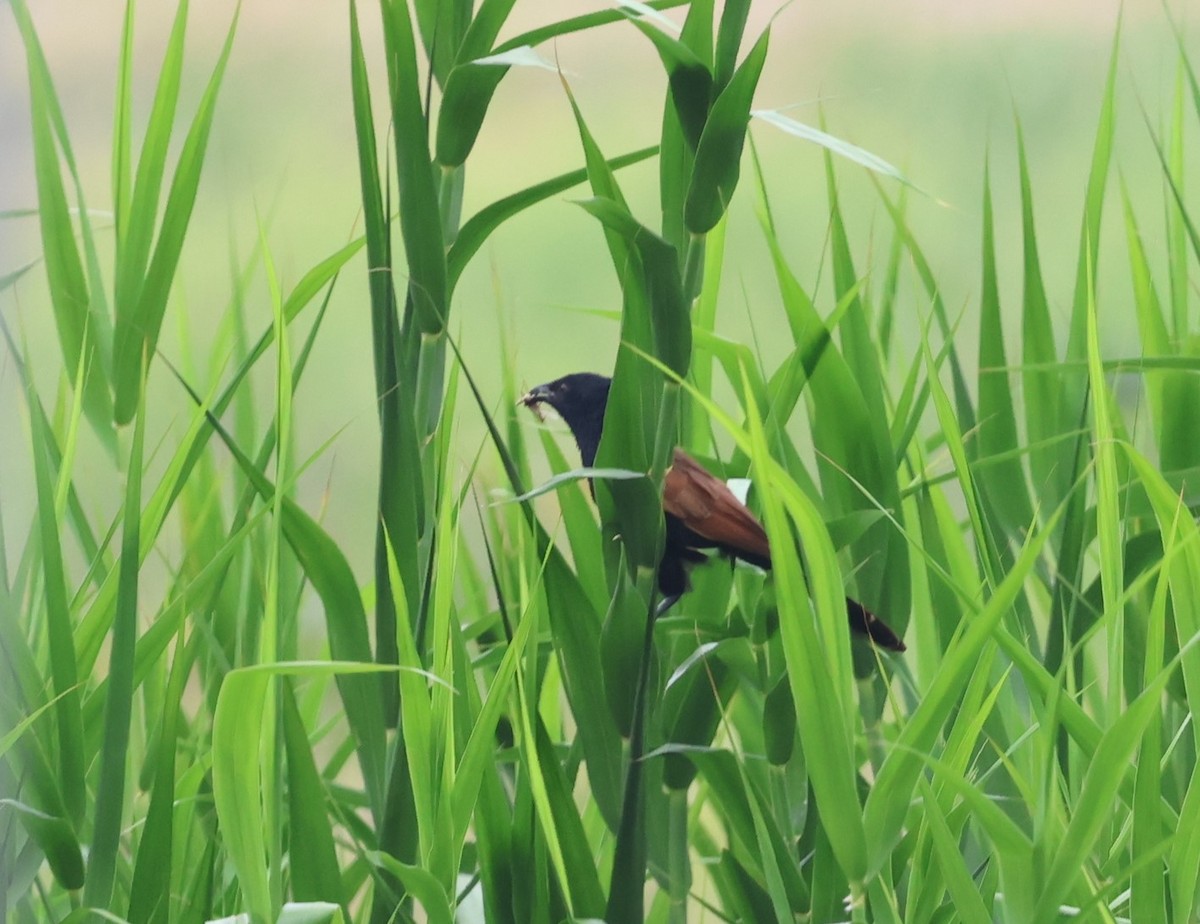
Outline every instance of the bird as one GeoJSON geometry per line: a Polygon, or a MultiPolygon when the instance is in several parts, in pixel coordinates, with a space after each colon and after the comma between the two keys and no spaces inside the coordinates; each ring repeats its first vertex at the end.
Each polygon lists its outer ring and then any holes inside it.
{"type": "MultiPolygon", "coordinates": [[[[674,449],[671,466],[664,477],[663,496],[665,543],[657,574],[657,584],[665,605],[659,608],[660,614],[688,590],[688,567],[708,560],[703,550],[711,550],[769,571],[772,563],[769,539],[762,524],[722,481],[679,447],[674,449]]],[[[586,372],[569,374],[525,392],[518,403],[540,415],[540,405],[548,405],[564,420],[576,441],[584,467],[593,468],[601,437],[611,382],[610,377],[586,372]]],[[[846,596],[847,616],[851,630],[868,638],[875,646],[898,653],[907,650],[903,640],[883,621],[857,600],[846,596]]]]}

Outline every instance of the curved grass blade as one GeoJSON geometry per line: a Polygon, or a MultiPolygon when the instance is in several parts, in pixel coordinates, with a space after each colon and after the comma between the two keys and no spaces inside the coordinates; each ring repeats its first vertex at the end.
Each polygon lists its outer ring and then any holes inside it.
{"type": "Polygon", "coordinates": [[[713,228],[729,206],[740,175],[740,162],[748,125],[752,100],[766,56],[770,33],[768,28],[762,35],[737,69],[729,83],[713,102],[699,142],[684,211],[685,226],[692,234],[704,234],[713,228]]]}
{"type": "MultiPolygon", "coordinates": [[[[75,239],[48,114],[53,92],[48,76],[34,67],[35,52],[27,46],[36,40],[28,24],[29,34],[25,35],[29,60],[30,99],[35,177],[37,185],[43,254],[57,332],[65,363],[73,384],[83,390],[85,410],[97,433],[107,443],[111,442],[111,404],[97,343],[91,308],[91,295],[75,239]],[[84,380],[77,381],[77,369],[84,369],[84,380]]],[[[25,11],[20,2],[14,4],[14,11],[25,11]]],[[[27,20],[19,13],[17,17],[19,25],[27,20]]]]}
{"type": "MultiPolygon", "coordinates": [[[[978,357],[978,459],[997,457],[1019,448],[1011,385],[1007,366],[996,263],[991,189],[988,168],[985,163],[984,177],[981,312],[978,357]]],[[[998,500],[993,509],[1011,535],[1017,535],[1034,519],[1027,486],[1019,458],[1009,457],[993,466],[976,469],[987,495],[998,500]]]]}
{"type": "MultiPolygon", "coordinates": [[[[232,670],[224,679],[213,716],[212,745],[213,758],[212,775],[213,797],[224,843],[236,871],[245,902],[254,920],[274,921],[277,909],[273,908],[268,876],[260,756],[264,730],[262,726],[271,680],[281,676],[338,676],[361,675],[394,669],[368,663],[332,661],[317,663],[296,662],[256,665],[232,670]]],[[[273,740],[274,726],[267,730],[273,740]]]]}
{"type": "Polygon", "coordinates": [[[444,330],[449,307],[442,220],[428,143],[428,128],[420,94],[421,78],[418,72],[415,42],[407,2],[389,2],[382,5],[383,29],[391,91],[391,104],[399,198],[400,226],[408,263],[410,301],[417,325],[424,334],[437,334],[444,330]]]}
{"type": "Polygon", "coordinates": [[[171,667],[157,740],[158,749],[153,770],[154,778],[145,824],[138,845],[131,886],[128,918],[131,924],[166,924],[170,918],[171,904],[167,897],[171,894],[171,877],[173,870],[175,796],[177,788],[176,771],[176,743],[185,684],[198,647],[194,638],[186,644],[181,631],[177,635],[177,647],[171,667]]]}
{"type": "MultiPolygon", "coordinates": [[[[46,137],[47,145],[38,144],[37,123],[43,116],[47,118],[73,181],[77,209],[72,210],[78,217],[86,267],[86,280],[73,277],[76,269],[83,273],[74,245],[69,217],[60,214],[52,218],[67,238],[58,238],[56,243],[68,264],[58,282],[73,298],[83,293],[87,298],[74,304],[74,309],[85,313],[81,327],[86,337],[80,342],[81,351],[74,351],[72,342],[80,332],[59,330],[60,343],[67,352],[86,353],[84,388],[88,417],[107,451],[115,458],[116,452],[115,434],[111,425],[111,396],[108,392],[111,367],[112,329],[91,221],[95,214],[87,206],[84,191],[61,107],[44,53],[24,2],[20,0],[12,5],[27,56],[31,92],[39,95],[39,106],[33,106],[35,169],[39,192],[39,209],[32,214],[46,214],[43,177],[62,194],[62,185],[52,141],[46,137]]],[[[74,374],[77,367],[68,360],[68,371],[74,374]]],[[[52,278],[50,282],[53,299],[56,281],[52,278]]]]}
{"type": "Polygon", "coordinates": [[[218,59],[185,139],[164,209],[159,232],[148,267],[134,298],[118,303],[113,352],[114,418],[118,424],[128,423],[135,412],[143,373],[142,356],[154,356],[167,302],[195,202],[218,95],[236,31],[238,16],[235,12],[218,59]]]}
{"type": "MultiPolygon", "coordinates": [[[[619,825],[622,784],[620,737],[604,697],[604,679],[596,653],[600,647],[599,619],[585,591],[537,519],[530,503],[525,502],[520,506],[534,540],[537,556],[545,558],[544,584],[555,653],[560,661],[564,685],[574,714],[588,716],[587,721],[578,725],[578,736],[587,764],[589,780],[598,809],[609,829],[615,831],[619,825]]],[[[525,492],[521,475],[491,414],[488,405],[451,337],[449,342],[482,416],[513,491],[520,494],[525,492]]]]}
{"type": "Polygon", "coordinates": [[[375,865],[385,870],[403,883],[405,889],[420,903],[429,924],[454,924],[454,917],[449,898],[437,878],[428,871],[418,866],[406,864],[385,853],[373,852],[368,856],[375,865]]]}
{"type": "Polygon", "coordinates": [[[654,46],[667,73],[671,100],[687,143],[694,150],[698,147],[706,123],[713,86],[713,76],[708,66],[683,40],[672,38],[643,19],[631,15],[630,22],[649,39],[654,46]]]}
{"type": "Polygon", "coordinates": [[[500,504],[524,502],[553,491],[564,485],[574,483],[581,480],[627,480],[647,477],[646,473],[624,469],[594,468],[584,467],[560,473],[537,487],[521,495],[494,502],[500,504]]]}
{"type": "MultiPolygon", "coordinates": [[[[367,69],[363,53],[356,3],[350,2],[352,94],[367,252],[376,397],[380,424],[380,458],[378,488],[378,515],[375,533],[374,571],[377,588],[375,611],[376,657],[382,663],[399,663],[396,647],[397,630],[395,606],[386,559],[385,534],[396,542],[400,571],[407,594],[405,605],[410,613],[419,613],[420,564],[418,560],[418,541],[424,530],[424,481],[414,413],[403,401],[400,321],[397,314],[396,291],[392,270],[391,232],[383,201],[367,69]]],[[[384,690],[386,719],[389,725],[395,725],[397,709],[394,690],[384,690]]]]}
{"type": "MultiPolygon", "coordinates": [[[[286,495],[281,503],[281,518],[284,535],[323,605],[331,653],[334,659],[366,663],[372,660],[365,610],[351,569],[343,553],[324,529],[286,495]]],[[[338,676],[338,682],[348,720],[355,737],[370,804],[376,818],[382,817],[385,788],[385,749],[383,712],[379,685],[375,679],[355,676],[338,676]]],[[[275,486],[244,453],[212,413],[205,410],[206,421],[226,446],[255,490],[265,502],[274,499],[275,486]]],[[[179,379],[198,405],[205,406],[186,382],[179,379]]]]}
{"type": "Polygon", "coordinates": [[[315,763],[292,684],[286,683],[281,691],[282,723],[287,760],[288,828],[290,846],[288,850],[293,892],[296,899],[303,902],[329,902],[345,907],[346,901],[327,809],[325,789],[315,763]]]}
{"type": "Polygon", "coordinates": [[[1044,880],[1045,885],[1036,905],[1034,921],[1048,923],[1060,920],[1059,908],[1071,894],[1076,881],[1083,872],[1086,859],[1092,852],[1101,831],[1111,820],[1110,808],[1127,773],[1130,760],[1152,718],[1159,710],[1161,697],[1173,665],[1159,673],[1154,680],[1107,729],[1086,772],[1078,798],[1078,809],[1072,815],[1061,840],[1056,847],[1053,860],[1044,880]]]}
{"type": "Polygon", "coordinates": [[[835,154],[878,174],[895,179],[919,192],[924,192],[917,187],[896,167],[882,158],[862,148],[817,128],[802,123],[777,110],[752,110],[750,116],[798,138],[812,142],[835,154]]]}
{"type": "Polygon", "coordinates": [[[104,727],[92,844],[88,861],[88,879],[83,900],[89,905],[98,908],[108,907],[111,901],[119,848],[126,788],[126,769],[132,717],[135,651],[136,647],[141,539],[140,534],[145,408],[144,400],[139,400],[132,443],[128,460],[116,607],[112,630],[104,727]]]}
{"type": "Polygon", "coordinates": [[[118,249],[114,284],[118,321],[135,308],[142,287],[153,244],[163,177],[179,98],[189,4],[184,0],[179,3],[165,50],[134,180],[130,183],[129,174],[130,152],[129,129],[131,103],[128,86],[129,72],[132,66],[133,12],[135,4],[130,0],[127,4],[121,73],[119,77],[115,135],[114,180],[114,210],[118,249]]]}
{"type": "Polygon", "coordinates": [[[643,277],[642,283],[650,310],[656,356],[681,378],[687,375],[692,347],[690,307],[685,297],[676,248],[636,221],[625,206],[609,199],[595,198],[578,203],[608,228],[623,236],[639,255],[643,277]]]}
{"type": "MultiPolygon", "coordinates": [[[[436,161],[444,167],[454,167],[463,164],[473,148],[495,91],[508,70],[506,65],[480,65],[470,59],[459,60],[446,79],[437,122],[436,161]]],[[[566,19],[519,34],[492,49],[492,58],[520,48],[533,47],[558,37],[625,20],[624,10],[610,8],[566,19]]],[[[463,45],[463,52],[472,59],[484,56],[488,50],[482,39],[494,40],[495,34],[488,36],[492,23],[474,35],[474,22],[463,45]]],[[[657,11],[686,4],[689,0],[653,0],[648,5],[657,11]]],[[[476,22],[482,20],[488,5],[484,3],[476,17],[476,22]]]]}
{"type": "Polygon", "coordinates": [[[1054,509],[1065,495],[1071,467],[1064,463],[1064,450],[1048,441],[1059,433],[1062,396],[1057,363],[1058,357],[1041,267],[1034,217],[1034,205],[1022,129],[1018,121],[1017,133],[1024,262],[1024,282],[1022,324],[1022,342],[1023,384],[1027,440],[1031,446],[1030,463],[1034,491],[1042,509],[1054,509]]]}
{"type": "MultiPolygon", "coordinates": [[[[621,536],[622,547],[634,567],[648,569],[656,567],[662,554],[663,520],[659,490],[675,435],[675,415],[663,397],[663,380],[622,346],[618,350],[596,462],[601,466],[652,472],[652,480],[605,483],[597,494],[597,503],[606,529],[621,536]],[[659,432],[668,432],[672,439],[656,446],[659,432]]],[[[630,216],[624,221],[620,210],[628,211],[625,199],[565,79],[562,85],[572,108],[594,195],[611,205],[601,207],[617,226],[604,223],[606,242],[622,289],[621,341],[652,353],[658,347],[648,272],[644,270],[637,243],[633,240],[636,223],[630,216]]],[[[670,317],[673,309],[664,306],[663,321],[670,317]]],[[[668,270],[679,275],[677,264],[668,270]]],[[[674,352],[674,359],[682,359],[682,353],[674,352]]],[[[660,267],[663,253],[658,247],[660,267]]]]}
{"type": "Polygon", "coordinates": [[[86,799],[84,777],[86,761],[73,625],[67,595],[66,575],[54,495],[45,448],[49,439],[42,416],[38,410],[31,380],[27,384],[31,426],[31,445],[35,474],[39,539],[41,551],[50,664],[54,691],[60,698],[55,708],[58,748],[57,761],[59,768],[58,781],[68,818],[78,825],[82,820],[86,799]]]}
{"type": "MultiPolygon", "coordinates": [[[[713,54],[714,70],[714,84],[718,94],[725,89],[735,74],[737,56],[740,51],[751,5],[751,0],[731,0],[723,5],[713,54]]],[[[711,8],[707,12],[711,18],[711,8]]]]}
{"type": "Polygon", "coordinates": [[[851,734],[854,706],[850,643],[845,630],[845,598],[833,548],[815,507],[771,460],[756,403],[748,393],[747,416],[755,471],[765,487],[761,494],[768,533],[772,540],[772,561],[777,587],[781,637],[809,778],[823,815],[843,820],[825,828],[838,863],[855,893],[867,879],[868,850],[857,791],[851,734]],[[804,546],[808,577],[807,581],[787,523],[795,524],[804,546]],[[818,617],[814,626],[813,611],[807,594],[814,595],[818,617]]]}
{"type": "MultiPolygon", "coordinates": [[[[466,266],[494,231],[504,222],[527,208],[588,180],[588,169],[581,168],[532,186],[492,203],[479,211],[462,225],[447,255],[448,288],[453,291],[466,266]]],[[[613,171],[638,163],[655,155],[658,151],[658,146],[651,146],[607,160],[609,170],[613,171]]]]}
{"type": "Polygon", "coordinates": [[[72,827],[65,819],[52,816],[12,799],[0,799],[0,807],[7,807],[16,813],[29,836],[42,851],[55,878],[64,889],[75,891],[83,888],[85,879],[84,864],[81,847],[72,827]]]}
{"type": "Polygon", "coordinates": [[[995,589],[983,608],[947,652],[935,677],[884,763],[868,796],[863,814],[868,843],[872,845],[871,869],[879,869],[886,862],[900,834],[921,767],[921,755],[932,753],[937,734],[955,706],[964,681],[1021,589],[1027,575],[1031,572],[1054,525],[1064,512],[1062,507],[1052,515],[1044,529],[1031,534],[1014,565],[995,589]]]}

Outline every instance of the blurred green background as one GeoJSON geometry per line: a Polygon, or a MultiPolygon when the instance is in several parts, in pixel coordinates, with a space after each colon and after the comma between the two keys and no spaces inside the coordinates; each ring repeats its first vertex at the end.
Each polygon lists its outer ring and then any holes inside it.
{"type": "MultiPolygon", "coordinates": [[[[1002,286],[1014,341],[1019,322],[1020,246],[1013,114],[1025,128],[1046,280],[1055,317],[1065,326],[1090,152],[1119,9],[1118,2],[895,0],[870,2],[759,4],[747,33],[750,41],[774,15],[773,44],[756,102],[815,125],[823,112],[829,130],[898,165],[923,193],[909,192],[909,216],[953,315],[963,313],[960,335],[966,357],[975,353],[983,166],[990,157],[1002,286]]],[[[350,101],[346,4],[251,2],[244,4],[191,229],[160,347],[207,389],[231,345],[213,338],[233,291],[232,277],[252,254],[261,220],[285,290],[313,265],[358,233],[359,184],[350,101]],[[180,355],[184,329],[192,355],[180,355]]],[[[506,328],[520,382],[530,385],[576,369],[611,370],[617,325],[588,311],[619,308],[619,295],[598,225],[567,196],[530,210],[500,229],[463,278],[451,326],[482,386],[498,394],[501,326],[506,328]]],[[[330,450],[301,478],[298,500],[323,520],[361,578],[370,574],[378,456],[365,265],[361,256],[342,277],[295,405],[298,459],[338,433],[330,450]]],[[[92,210],[109,206],[112,105],[123,4],[45,0],[32,9],[60,94],[92,210]]],[[[520,68],[503,81],[467,170],[464,218],[500,196],[582,164],[563,89],[552,71],[520,68]]],[[[656,139],[663,95],[662,71],[650,43],[625,23],[541,47],[543,57],[560,63],[599,142],[610,157],[656,139]]],[[[1132,194],[1150,251],[1161,242],[1161,175],[1142,115],[1158,131],[1176,74],[1175,40],[1160,2],[1132,0],[1123,3],[1116,164],[1132,194]]],[[[832,306],[820,271],[827,213],[820,150],[761,123],[753,128],[782,240],[799,277],[826,313],[832,306]]],[[[788,343],[765,250],[747,194],[732,209],[718,328],[777,362],[788,343]]],[[[0,211],[35,207],[24,54],[9,12],[0,16],[0,211]]],[[[0,486],[5,534],[13,541],[27,532],[34,511],[27,417],[12,357],[0,356],[0,486]]],[[[39,388],[50,396],[63,370],[40,267],[0,294],[0,312],[27,342],[39,388]]],[[[839,163],[848,226],[860,272],[882,275],[891,233],[886,213],[861,167],[839,163]]],[[[221,0],[192,8],[181,115],[193,110],[235,7],[221,0]]],[[[173,9],[146,3],[139,10],[135,53],[140,136],[173,9]]],[[[1100,267],[1119,281],[1098,290],[1117,300],[1100,306],[1106,352],[1113,356],[1137,353],[1123,249],[1100,267]]],[[[152,375],[148,449],[189,415],[188,401],[158,363],[152,375]]],[[[0,277],[38,257],[37,218],[7,216],[0,223],[0,277]]],[[[503,37],[544,22],[602,7],[603,2],[519,2],[503,37]]],[[[621,174],[633,210],[646,224],[657,226],[657,167],[644,165],[621,174]]],[[[929,303],[910,274],[902,276],[897,335],[915,342],[929,303]]],[[[259,271],[247,291],[253,335],[271,322],[266,282],[259,271]]],[[[121,499],[79,479],[85,507],[108,521],[121,499]]],[[[458,451],[469,461],[483,435],[477,418],[464,411],[458,451]]],[[[377,13],[363,7],[369,61],[380,62],[377,13]]],[[[112,469],[99,447],[85,441],[82,458],[112,469]]],[[[271,400],[266,367],[254,381],[264,408],[271,400]]],[[[374,73],[375,102],[383,120],[383,74],[374,73]]],[[[1186,4],[1173,4],[1187,35],[1186,4]]]]}

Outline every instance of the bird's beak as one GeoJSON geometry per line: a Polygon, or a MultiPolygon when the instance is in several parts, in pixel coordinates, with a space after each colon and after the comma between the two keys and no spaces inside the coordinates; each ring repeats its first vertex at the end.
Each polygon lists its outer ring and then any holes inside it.
{"type": "Polygon", "coordinates": [[[545,418],[541,404],[549,401],[551,393],[548,385],[539,385],[530,390],[519,399],[518,406],[523,406],[529,408],[540,422],[544,422],[545,418]]]}
{"type": "Polygon", "coordinates": [[[531,389],[519,399],[518,404],[523,406],[532,408],[550,399],[550,388],[546,385],[540,385],[531,389]]]}

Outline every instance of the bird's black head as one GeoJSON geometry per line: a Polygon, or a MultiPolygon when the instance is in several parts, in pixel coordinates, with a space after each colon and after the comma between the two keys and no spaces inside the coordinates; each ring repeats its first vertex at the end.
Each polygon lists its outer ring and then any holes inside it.
{"type": "Polygon", "coordinates": [[[520,403],[533,409],[543,404],[549,405],[564,419],[575,438],[586,466],[593,465],[600,439],[611,381],[608,377],[592,373],[574,373],[531,389],[520,399],[520,403]]]}

